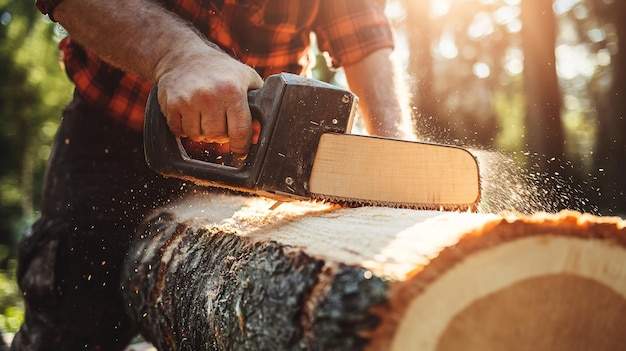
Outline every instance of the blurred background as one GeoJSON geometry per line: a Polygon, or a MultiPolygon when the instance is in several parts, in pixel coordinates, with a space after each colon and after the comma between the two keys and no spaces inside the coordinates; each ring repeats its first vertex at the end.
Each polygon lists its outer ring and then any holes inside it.
{"type": "MultiPolygon", "coordinates": [[[[483,174],[484,198],[481,212],[513,211],[524,213],[570,209],[601,215],[625,216],[626,212],[626,177],[619,175],[626,163],[626,0],[388,0],[387,13],[394,27],[397,41],[396,55],[409,88],[416,131],[427,141],[453,144],[472,148],[488,173],[483,174]]],[[[46,162],[63,107],[71,99],[72,87],[59,65],[57,43],[66,33],[38,12],[32,0],[0,0],[0,330],[13,333],[21,322],[23,310],[14,280],[16,244],[23,232],[37,217],[42,179],[46,162]]],[[[321,53],[311,73],[316,78],[344,85],[342,72],[329,71],[322,63],[321,53]]]]}

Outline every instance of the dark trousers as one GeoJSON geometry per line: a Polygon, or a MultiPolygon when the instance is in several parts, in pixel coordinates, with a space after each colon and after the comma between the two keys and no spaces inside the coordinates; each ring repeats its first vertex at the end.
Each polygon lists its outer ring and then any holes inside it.
{"type": "Polygon", "coordinates": [[[144,160],[141,134],[111,120],[90,106],[78,95],[66,108],[48,164],[40,218],[22,238],[19,249],[18,283],[23,292],[26,306],[25,322],[15,337],[11,350],[122,350],[137,331],[135,323],[127,314],[120,293],[120,270],[138,223],[154,209],[180,197],[188,190],[181,181],[165,178],[148,169],[144,160]]]}

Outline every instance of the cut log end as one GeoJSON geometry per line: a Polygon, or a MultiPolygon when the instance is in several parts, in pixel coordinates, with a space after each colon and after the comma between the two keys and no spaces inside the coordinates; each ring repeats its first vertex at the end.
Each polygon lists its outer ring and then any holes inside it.
{"type": "Polygon", "coordinates": [[[496,349],[519,350],[586,350],[590,349],[621,350],[626,343],[626,333],[622,332],[626,321],[626,271],[622,266],[626,259],[626,249],[586,240],[562,237],[554,238],[537,237],[528,239],[522,239],[471,255],[442,275],[409,303],[393,341],[393,350],[419,349],[424,350],[475,350],[496,349]]]}
{"type": "MultiPolygon", "coordinates": [[[[494,226],[488,226],[460,240],[458,244],[445,250],[409,282],[398,284],[395,298],[392,289],[391,300],[399,302],[387,319],[392,329],[390,340],[391,350],[475,350],[496,349],[519,350],[622,350],[626,342],[626,334],[623,330],[626,320],[626,251],[623,223],[617,220],[596,219],[588,223],[583,216],[569,212],[554,216],[525,220],[503,221],[494,226]]],[[[384,323],[371,349],[382,350],[385,330],[384,323]]]]}
{"type": "Polygon", "coordinates": [[[626,299],[610,287],[595,280],[571,274],[553,274],[526,279],[477,299],[453,316],[439,338],[435,349],[440,351],[457,350],[484,350],[488,349],[564,351],[579,350],[622,350],[626,344],[626,334],[623,329],[626,322],[626,299]]]}

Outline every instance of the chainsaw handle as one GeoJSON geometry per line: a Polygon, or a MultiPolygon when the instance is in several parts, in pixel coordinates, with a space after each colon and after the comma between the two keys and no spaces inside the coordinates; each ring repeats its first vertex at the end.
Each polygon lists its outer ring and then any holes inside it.
{"type": "Polygon", "coordinates": [[[262,89],[248,92],[248,103],[250,107],[253,120],[257,120],[261,125],[261,129],[257,143],[251,145],[248,155],[240,168],[194,159],[188,156],[181,142],[180,138],[172,133],[167,124],[158,101],[158,87],[155,86],[151,91],[147,101],[144,125],[144,149],[146,161],[150,168],[165,176],[191,180],[200,184],[209,185],[251,188],[262,165],[264,150],[270,137],[272,121],[271,116],[273,104],[261,103],[262,89]]]}
{"type": "Polygon", "coordinates": [[[156,171],[166,176],[190,180],[201,185],[218,186],[265,195],[274,194],[283,199],[285,193],[291,198],[308,198],[310,194],[308,188],[310,176],[320,138],[325,133],[346,133],[350,131],[358,99],[354,94],[330,84],[288,73],[280,73],[267,77],[262,88],[248,93],[248,100],[253,120],[260,121],[261,127],[257,142],[251,145],[248,155],[240,168],[189,158],[179,139],[169,129],[158,102],[156,86],[151,92],[147,102],[144,126],[144,148],[147,164],[156,171]]]}

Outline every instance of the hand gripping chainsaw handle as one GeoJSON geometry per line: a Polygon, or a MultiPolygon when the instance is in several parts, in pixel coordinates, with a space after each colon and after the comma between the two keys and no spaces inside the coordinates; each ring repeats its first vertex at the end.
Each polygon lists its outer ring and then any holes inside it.
{"type": "Polygon", "coordinates": [[[146,107],[144,127],[144,148],[146,160],[150,168],[166,176],[191,180],[198,184],[231,188],[255,192],[259,191],[304,197],[308,196],[308,179],[321,135],[326,132],[345,133],[350,131],[358,98],[351,93],[329,84],[287,73],[269,76],[264,83],[263,88],[248,92],[248,101],[253,119],[260,123],[261,128],[258,140],[251,148],[241,167],[235,167],[194,159],[188,156],[179,138],[170,131],[157,99],[158,92],[156,86],[150,93],[146,107]]]}

